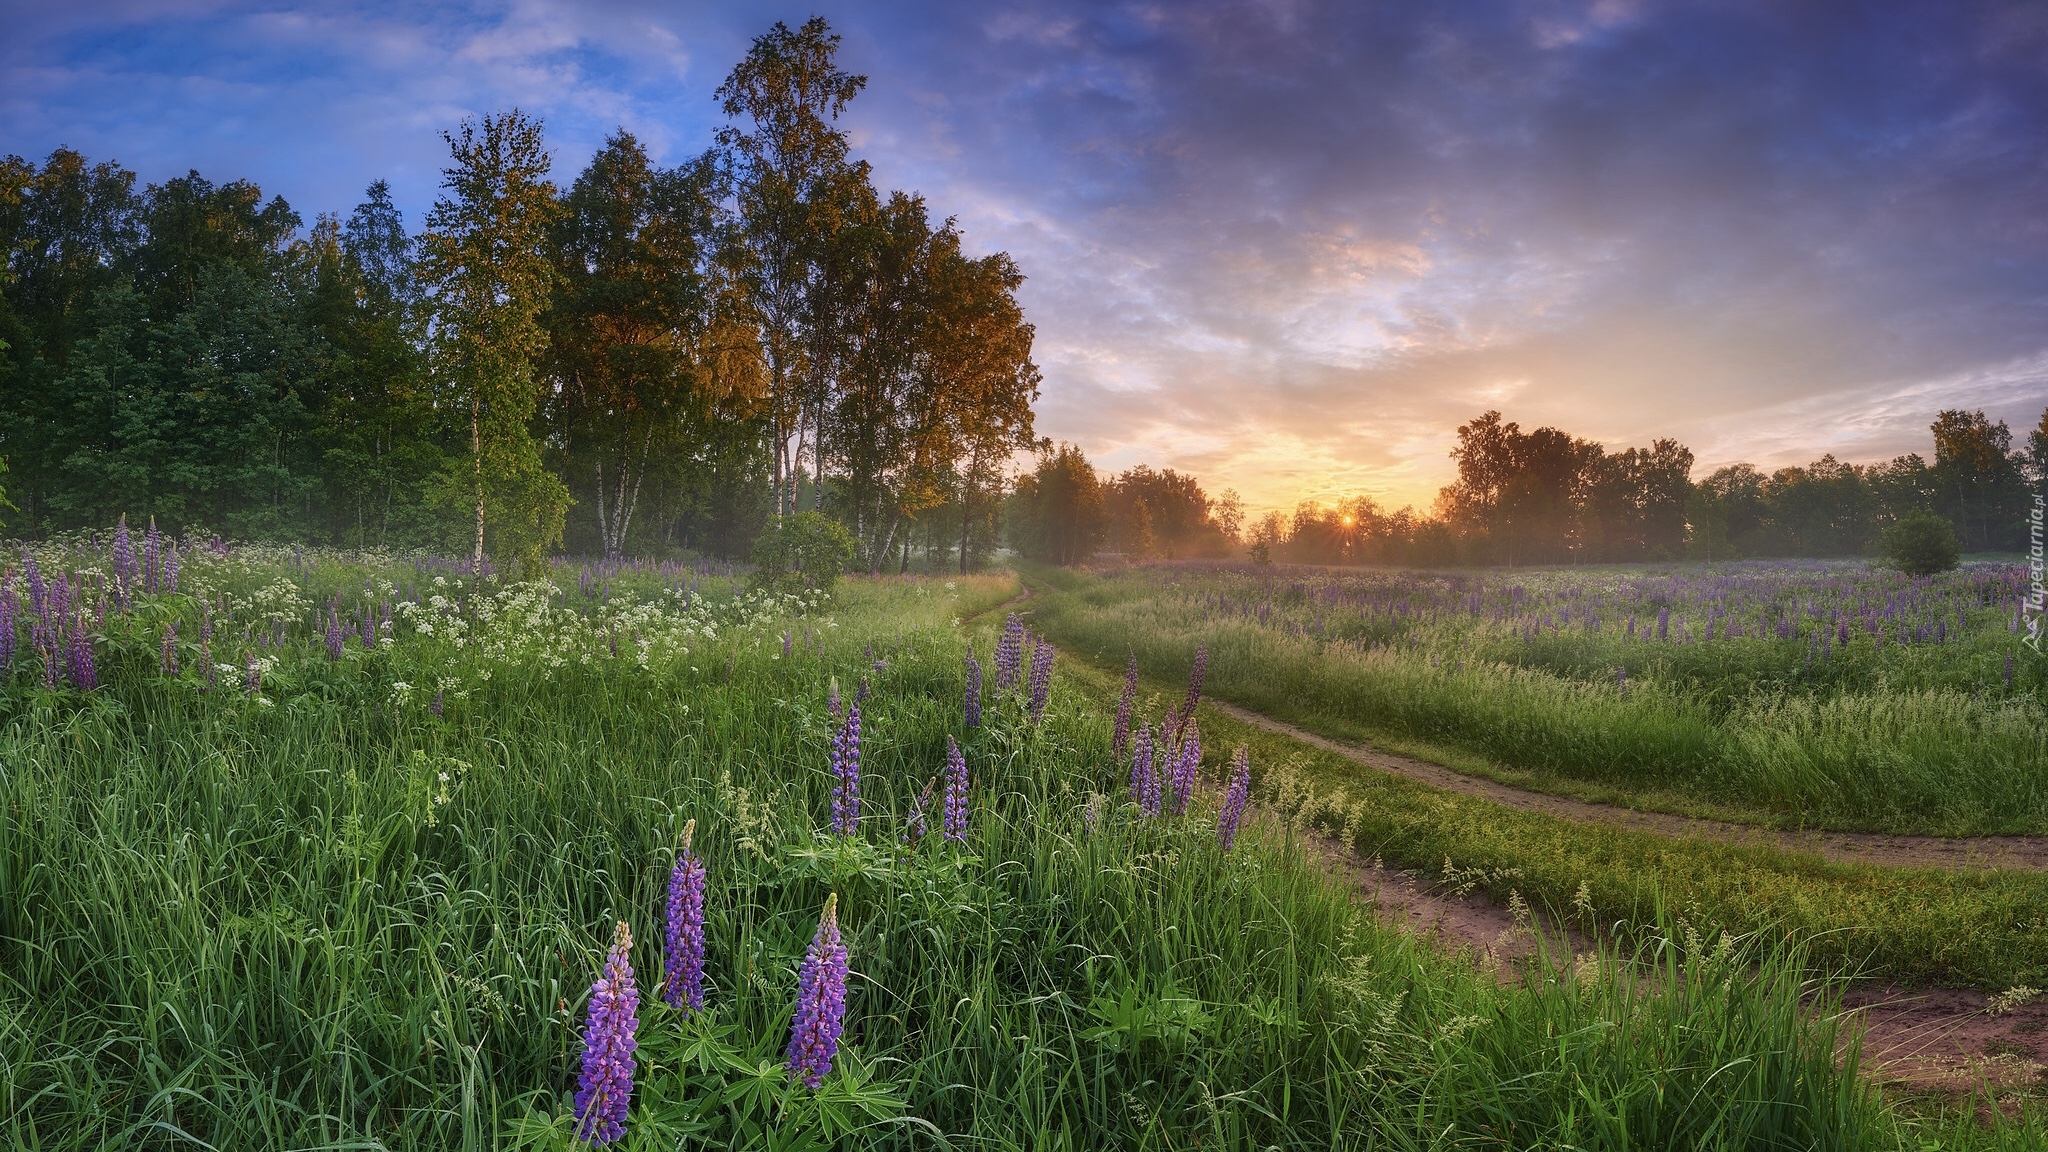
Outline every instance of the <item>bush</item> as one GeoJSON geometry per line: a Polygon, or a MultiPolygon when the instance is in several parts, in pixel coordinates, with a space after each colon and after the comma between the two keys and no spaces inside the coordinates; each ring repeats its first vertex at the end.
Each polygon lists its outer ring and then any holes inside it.
{"type": "Polygon", "coordinates": [[[804,587],[827,590],[853,557],[855,541],[843,526],[815,510],[791,515],[768,525],[757,539],[752,552],[755,586],[790,592],[804,587]]]}
{"type": "Polygon", "coordinates": [[[1910,575],[1923,576],[1956,568],[1960,559],[1960,550],[1954,530],[1947,519],[1931,512],[1917,511],[1903,516],[1883,532],[1878,549],[1888,565],[1910,575]]]}

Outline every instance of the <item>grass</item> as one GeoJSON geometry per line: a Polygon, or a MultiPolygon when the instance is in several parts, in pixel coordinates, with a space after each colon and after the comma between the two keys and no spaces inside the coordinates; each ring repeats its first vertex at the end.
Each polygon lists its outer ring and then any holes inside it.
{"type": "Polygon", "coordinates": [[[1030,570],[1051,593],[1034,604],[1034,617],[1052,637],[1104,659],[1133,650],[1147,668],[1185,672],[1198,646],[1209,649],[1208,686],[1215,695],[1338,738],[1370,737],[1526,786],[1662,809],[1773,825],[1956,835],[2048,831],[2048,713],[2040,701],[2045,668],[2011,638],[2005,568],[1955,575],[1948,583],[1912,584],[1895,575],[1807,564],[1689,572],[1570,572],[1491,574],[1257,572],[1207,566],[1161,566],[1101,574],[1030,570]],[[1654,640],[1654,605],[1741,613],[1747,633],[1685,644],[1686,618],[1654,640]],[[1624,629],[1616,617],[1628,603],[1644,615],[1624,629]]]}
{"type": "MultiPolygon", "coordinates": [[[[1088,681],[1061,675],[1043,724],[1027,723],[1016,700],[991,700],[986,724],[963,733],[960,619],[1008,597],[1008,579],[849,581],[833,605],[664,599],[667,588],[555,609],[516,594],[442,613],[428,576],[419,609],[394,608],[388,643],[329,659],[312,615],[219,647],[222,664],[268,659],[259,692],[146,661],[169,618],[196,624],[190,595],[148,596],[101,627],[102,687],[49,691],[24,667],[6,691],[0,738],[0,1129],[14,1148],[567,1148],[581,1009],[614,920],[632,922],[643,989],[656,983],[659,897],[685,822],[709,865],[709,1012],[689,1020],[643,999],[640,1084],[625,1146],[1109,1148],[1883,1148],[2036,1146],[2038,1125],[1902,1115],[1836,1063],[1837,1035],[1798,950],[1762,937],[1693,947],[1671,922],[1598,967],[1538,969],[1506,986],[1381,927],[1279,834],[1255,833],[1218,851],[1211,816],[1141,821],[1122,803],[1103,710],[1088,681]],[[837,893],[854,963],[845,1051],[819,1093],[792,1088],[780,1065],[798,960],[828,893],[837,893]],[[852,840],[826,834],[827,695],[865,682],[865,828],[852,840]],[[965,848],[897,841],[908,799],[938,770],[947,734],[964,736],[974,777],[972,834],[965,848]]],[[[251,587],[292,580],[313,604],[361,577],[317,557],[247,561],[251,587]]],[[[260,606],[228,601],[219,638],[260,606]]]]}

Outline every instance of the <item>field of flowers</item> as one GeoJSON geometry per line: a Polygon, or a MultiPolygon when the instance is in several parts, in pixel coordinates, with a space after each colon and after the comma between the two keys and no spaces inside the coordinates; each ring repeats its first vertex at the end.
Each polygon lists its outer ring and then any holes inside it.
{"type": "Polygon", "coordinates": [[[2038,1146],[2039,1128],[1905,1117],[1860,1083],[1797,953],[1671,931],[1631,956],[1536,969],[1504,984],[1381,926],[1271,824],[1240,824],[1254,766],[1238,748],[1203,747],[1193,686],[1160,715],[1075,690],[1018,622],[998,623],[1013,577],[852,580],[828,597],[754,594],[734,575],[678,566],[561,566],[552,582],[504,584],[428,559],[170,542],[119,532],[21,551],[0,572],[6,676],[0,687],[0,1130],[19,1148],[963,1147],[1050,1148],[1286,1147],[1883,1148],[2038,1146]]]}
{"type": "Polygon", "coordinates": [[[1922,580],[1856,562],[1793,562],[1694,567],[1441,572],[1156,565],[1086,575],[1044,574],[1061,591],[1033,606],[1047,630],[1107,662],[1131,650],[1152,669],[1186,668],[1204,646],[1217,694],[1267,713],[1347,735],[1410,741],[1477,757],[1497,768],[1655,802],[1659,793],[1769,823],[1951,834],[2048,831],[2048,664],[2020,645],[2023,567],[1985,562],[1922,580]]]}

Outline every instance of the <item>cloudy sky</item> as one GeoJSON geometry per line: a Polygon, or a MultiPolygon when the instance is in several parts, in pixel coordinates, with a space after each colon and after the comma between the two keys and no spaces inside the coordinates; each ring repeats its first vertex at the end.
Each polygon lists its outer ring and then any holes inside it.
{"type": "Polygon", "coordinates": [[[882,186],[919,189],[982,250],[1009,249],[1030,277],[1024,295],[1045,377],[1040,432],[1079,443],[1100,466],[1174,465],[1261,508],[1360,492],[1424,507],[1447,477],[1454,425],[1488,408],[1621,446],[1676,435],[1709,467],[1744,458],[1771,467],[1832,453],[1859,461],[1928,449],[1927,424],[1940,407],[1980,407],[2024,432],[2048,404],[2048,6],[2037,2],[1412,3],[963,3],[695,5],[598,0],[466,4],[0,0],[0,150],[37,158],[64,144],[157,180],[186,171],[256,181],[304,213],[349,210],[372,178],[388,178],[414,224],[432,201],[444,152],[437,133],[468,115],[516,106],[545,118],[565,182],[614,127],[631,129],[666,163],[701,152],[719,123],[712,90],[768,23],[823,13],[844,36],[843,64],[871,77],[847,124],[882,186]]]}

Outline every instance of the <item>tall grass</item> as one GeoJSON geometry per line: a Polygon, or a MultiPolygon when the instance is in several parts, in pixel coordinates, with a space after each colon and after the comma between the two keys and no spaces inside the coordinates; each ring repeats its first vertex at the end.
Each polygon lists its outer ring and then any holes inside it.
{"type": "MultiPolygon", "coordinates": [[[[2048,831],[2048,714],[2031,686],[2040,670],[2018,662],[2015,690],[2004,691],[1989,638],[1974,647],[1962,632],[1951,645],[1858,649],[1852,660],[1877,671],[1810,677],[1799,656],[1813,645],[1768,637],[1690,645],[1625,641],[1610,618],[1603,634],[1501,638],[1489,620],[1450,613],[1394,621],[1392,633],[1361,646],[1329,635],[1344,628],[1334,609],[1310,630],[1299,613],[1251,614],[1214,589],[1239,587],[1246,578],[1229,570],[1172,568],[1103,575],[1033,573],[1058,591],[1034,603],[1034,619],[1048,633],[1105,660],[1131,649],[1151,669],[1185,669],[1199,646],[1209,648],[1208,682],[1218,696],[1340,735],[1369,734],[1405,738],[1473,754],[1507,768],[1604,786],[1644,799],[1660,793],[1690,796],[1734,815],[1784,824],[1945,834],[2048,831]],[[1565,660],[1564,649],[1601,649],[1605,662],[1586,651],[1565,660]],[[1985,684],[1967,691],[1956,680],[1972,674],[1985,684]],[[1883,675],[1886,664],[1897,664],[1898,684],[1883,675]]],[[[2005,631],[1994,610],[1980,609],[1981,623],[2005,631]]],[[[1570,577],[1611,583],[1610,573],[1570,577]]]]}
{"type": "MultiPolygon", "coordinates": [[[[1917,1146],[1923,1129],[1886,1109],[1837,1058],[1828,1011],[1803,1011],[1796,955],[1651,938],[1629,964],[1550,968],[1502,985],[1380,927],[1273,830],[1218,850],[1212,817],[1141,821],[1124,804],[1100,706],[1060,684],[1042,726],[999,701],[980,730],[961,732],[962,647],[950,621],[1002,597],[1003,582],[857,582],[821,617],[736,627],[644,669],[634,657],[496,664],[435,713],[415,686],[471,657],[432,638],[407,636],[356,661],[326,664],[312,644],[288,654],[263,696],[130,670],[94,693],[11,693],[0,739],[0,1128],[17,1148],[564,1147],[581,1007],[614,919],[636,926],[635,966],[653,983],[661,886],[687,820],[710,870],[708,1014],[687,1023],[648,999],[631,1146],[1115,1148],[1224,1147],[1872,1148],[1917,1146]],[[837,893],[856,972],[842,1063],[816,1097],[792,1088],[779,1065],[798,959],[828,892],[837,893]],[[852,842],[825,835],[828,691],[867,682],[866,828],[852,842]],[[965,850],[897,843],[904,806],[941,765],[946,734],[966,737],[975,823],[965,850]]],[[[2018,1147],[2031,1133],[1943,1128],[1949,1141],[2018,1147]]]]}

